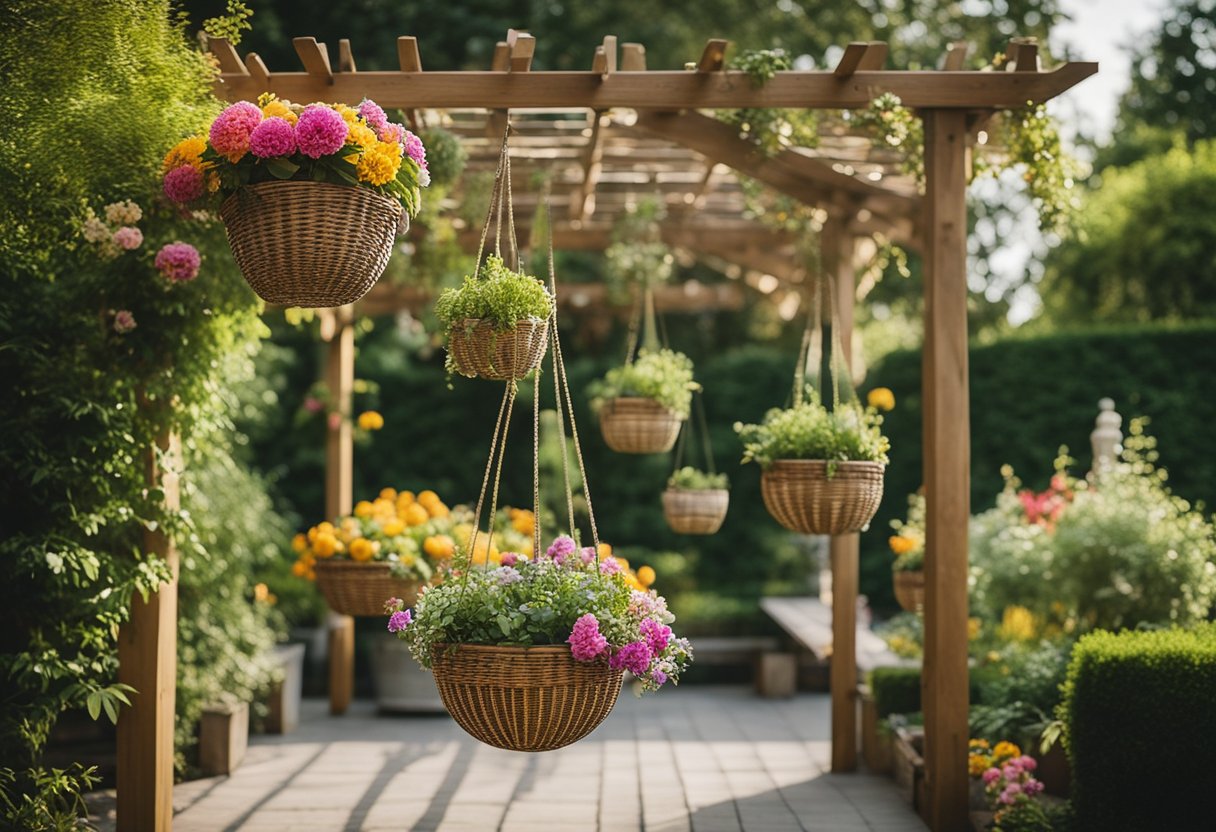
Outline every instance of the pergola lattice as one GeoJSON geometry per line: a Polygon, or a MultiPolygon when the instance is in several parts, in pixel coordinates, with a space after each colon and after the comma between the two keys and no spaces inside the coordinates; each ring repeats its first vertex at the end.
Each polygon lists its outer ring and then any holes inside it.
{"type": "MultiPolygon", "coordinates": [[[[967,364],[966,197],[969,157],[976,133],[995,111],[1050,100],[1098,70],[1095,63],[1070,62],[1043,73],[1033,42],[1012,41],[1005,72],[964,70],[966,45],[953,45],[938,71],[885,71],[885,43],[849,43],[834,70],[781,72],[762,87],[724,66],[726,40],[710,40],[699,60],[682,71],[647,71],[643,46],[606,37],[583,72],[532,72],[533,37],[513,30],[497,46],[490,71],[425,72],[415,37],[398,37],[399,71],[358,72],[349,41],[339,41],[337,64],[314,38],[293,39],[305,71],[271,72],[255,53],[242,57],[224,40],[209,44],[220,65],[215,93],[228,100],[253,99],[266,90],[295,102],[375,100],[384,107],[437,112],[467,145],[473,170],[492,165],[508,110],[514,112],[513,167],[518,173],[541,166],[551,173],[557,247],[596,250],[606,246],[614,219],[631,201],[661,193],[669,211],[662,230],[665,241],[694,255],[790,283],[802,279],[793,238],[742,217],[738,173],[822,210],[822,270],[835,283],[842,340],[849,358],[856,242],[877,233],[921,251],[925,262],[924,444],[927,521],[924,685],[928,819],[935,832],[967,829],[968,778],[967,537],[969,510],[969,410],[967,364]],[[705,110],[736,108],[859,109],[888,91],[919,112],[925,126],[925,193],[896,171],[899,159],[829,121],[815,150],[788,149],[768,158],[705,110]]],[[[135,601],[120,677],[142,693],[119,725],[119,829],[170,829],[176,587],[170,583],[147,603],[135,601]]],[[[855,602],[858,585],[858,535],[833,538],[832,769],[844,772],[856,768],[855,602]]],[[[330,342],[326,376],[331,394],[349,413],[354,363],[352,308],[327,316],[322,335],[330,342]]],[[[339,516],[352,510],[352,441],[349,419],[327,437],[327,515],[339,516]]],[[[344,712],[352,694],[353,622],[345,618],[331,627],[331,712],[344,712]]],[[[378,287],[361,303],[364,312],[388,312],[418,300],[408,289],[378,287]]],[[[517,200],[525,217],[535,195],[519,189],[526,177],[516,176],[517,200]]],[[[172,564],[176,555],[163,539],[150,541],[172,564]]]]}

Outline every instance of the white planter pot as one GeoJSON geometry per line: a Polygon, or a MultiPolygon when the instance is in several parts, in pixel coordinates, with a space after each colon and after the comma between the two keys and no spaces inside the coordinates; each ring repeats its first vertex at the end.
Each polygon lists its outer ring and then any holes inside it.
{"type": "Polygon", "coordinates": [[[383,711],[395,711],[441,713],[445,710],[431,673],[422,669],[413,659],[404,643],[387,632],[374,639],[372,646],[372,668],[378,708],[383,711]]]}

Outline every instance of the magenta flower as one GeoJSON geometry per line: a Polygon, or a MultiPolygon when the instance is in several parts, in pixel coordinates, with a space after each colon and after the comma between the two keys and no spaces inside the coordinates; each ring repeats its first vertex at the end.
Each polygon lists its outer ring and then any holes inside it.
{"type": "Polygon", "coordinates": [[[249,149],[256,156],[260,158],[267,158],[287,156],[294,152],[296,148],[296,138],[291,124],[281,117],[272,117],[266,119],[257,125],[252,132],[249,139],[249,149]]]}
{"type": "Polygon", "coordinates": [[[398,610],[401,604],[403,603],[401,599],[394,596],[386,600],[384,604],[385,613],[390,615],[398,610]]]}
{"type": "Polygon", "coordinates": [[[626,670],[639,677],[645,674],[651,661],[651,655],[649,647],[645,641],[636,641],[623,646],[614,653],[610,660],[610,665],[613,669],[626,670]]]}
{"type": "Polygon", "coordinates": [[[324,409],[324,405],[321,400],[313,396],[307,396],[303,402],[303,407],[306,412],[313,413],[319,413],[324,409]]]}
{"type": "Polygon", "coordinates": [[[580,559],[584,565],[588,565],[594,562],[597,556],[597,551],[595,547],[590,546],[584,547],[580,550],[580,559]]]}
{"type": "Polygon", "coordinates": [[[982,779],[985,785],[990,785],[1001,778],[1001,771],[997,768],[993,767],[984,771],[982,775],[982,779]]]}
{"type": "Polygon", "coordinates": [[[399,144],[403,144],[406,131],[403,125],[395,123],[387,123],[377,130],[378,138],[384,142],[394,142],[399,144]]]}
{"type": "Polygon", "coordinates": [[[389,632],[396,633],[402,631],[411,623],[412,619],[411,613],[409,610],[395,612],[390,616],[387,627],[389,632]]]}
{"type": "Polygon", "coordinates": [[[184,165],[167,172],[164,177],[163,189],[166,196],[175,203],[184,204],[201,197],[204,191],[203,173],[192,165],[184,165]]]}
{"type": "Polygon", "coordinates": [[[1031,796],[1041,793],[1044,789],[1044,784],[1040,781],[1032,778],[1022,785],[1024,793],[1031,796]]]}
{"type": "Polygon", "coordinates": [[[404,145],[405,153],[419,165],[424,170],[428,170],[425,148],[420,138],[412,132],[406,130],[404,133],[404,145]]]}
{"type": "Polygon", "coordinates": [[[334,110],[322,105],[310,105],[300,114],[295,129],[295,138],[300,152],[313,159],[337,153],[345,144],[349,129],[341,115],[334,110]]]}
{"type": "Polygon", "coordinates": [[[155,266],[162,275],[168,279],[177,282],[187,282],[194,279],[198,274],[201,262],[200,254],[195,247],[187,243],[178,241],[164,245],[158,252],[155,259],[155,266]]]}
{"type": "Polygon", "coordinates": [[[609,557],[601,562],[599,568],[602,574],[607,575],[619,574],[622,570],[620,563],[614,557],[609,557]]]}
{"type": "Polygon", "coordinates": [[[515,567],[519,558],[519,554],[512,552],[502,552],[500,558],[500,565],[507,567],[515,567]]]}
{"type": "Polygon", "coordinates": [[[1023,755],[1015,761],[1019,764],[1020,768],[1025,771],[1030,772],[1034,771],[1037,767],[1037,762],[1034,758],[1027,755],[1023,755]]]}
{"type": "Polygon", "coordinates": [[[668,680],[667,674],[661,670],[656,669],[651,672],[651,678],[655,683],[656,685],[661,686],[668,680]]]}
{"type": "Polygon", "coordinates": [[[131,226],[123,226],[114,232],[112,239],[114,243],[124,250],[133,250],[139,247],[143,241],[143,234],[138,228],[131,226]]]}
{"type": "Polygon", "coordinates": [[[566,535],[561,535],[555,539],[546,552],[547,556],[554,560],[557,564],[561,565],[565,559],[575,552],[577,547],[573,539],[566,535]]]}
{"type": "Polygon", "coordinates": [[[387,117],[383,109],[373,101],[369,99],[364,99],[357,108],[357,112],[367,124],[379,133],[388,123],[387,117]]]}
{"type": "Polygon", "coordinates": [[[652,656],[659,656],[667,647],[673,632],[670,627],[654,619],[647,618],[640,624],[640,631],[643,638],[646,642],[652,656]]]}
{"type": "Polygon", "coordinates": [[[119,310],[115,313],[113,325],[114,331],[119,334],[125,334],[135,329],[137,325],[133,314],[128,310],[119,310]]]}
{"type": "Polygon", "coordinates": [[[250,136],[263,119],[262,111],[252,102],[242,101],[233,104],[224,109],[211,125],[209,136],[210,144],[216,151],[235,163],[250,149],[250,136]]]}
{"type": "Polygon", "coordinates": [[[591,661],[604,652],[608,646],[607,639],[598,632],[598,621],[593,614],[588,613],[580,617],[575,623],[567,642],[571,648],[571,656],[578,661],[591,661]]]}

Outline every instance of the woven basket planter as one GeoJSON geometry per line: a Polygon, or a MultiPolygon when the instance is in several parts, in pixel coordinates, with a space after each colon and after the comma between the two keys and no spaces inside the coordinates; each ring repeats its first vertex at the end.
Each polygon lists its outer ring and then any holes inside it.
{"type": "Polygon", "coordinates": [[[716,533],[724,521],[729,506],[729,491],[722,489],[692,490],[669,488],[662,493],[662,500],[664,515],[670,528],[677,533],[707,535],[716,533]]]}
{"type": "Polygon", "coordinates": [[[652,399],[637,397],[619,397],[606,401],[600,411],[601,430],[606,444],[615,452],[645,454],[666,452],[672,449],[679,434],[682,420],[678,415],[652,399]]]}
{"type": "Polygon", "coordinates": [[[521,379],[538,366],[545,355],[548,342],[548,320],[526,320],[518,322],[513,330],[499,332],[489,320],[466,320],[450,327],[448,348],[461,375],[499,381],[521,379]]]}
{"type": "Polygon", "coordinates": [[[391,573],[391,565],[383,562],[357,562],[346,560],[319,560],[315,562],[316,583],[331,609],[341,614],[353,616],[384,616],[385,601],[392,597],[403,598],[407,607],[414,605],[421,582],[394,578],[391,573]]]}
{"type": "Polygon", "coordinates": [[[859,531],[868,524],[876,512],[882,496],[884,467],[881,463],[866,461],[837,462],[834,475],[830,479],[826,476],[827,464],[824,460],[775,460],[764,470],[761,480],[762,495],[767,510],[785,529],[808,534],[838,535],[859,531]]]}
{"type": "Polygon", "coordinates": [[[568,645],[517,647],[463,644],[434,646],[433,674],[444,704],[461,728],[484,744],[515,751],[545,751],[564,747],[585,737],[606,718],[616,703],[622,685],[622,672],[610,668],[605,658],[586,663],[573,660],[568,645]]]}
{"type": "Polygon", "coordinates": [[[893,578],[894,593],[897,601],[902,609],[909,612],[918,612],[923,609],[925,597],[925,578],[924,571],[893,571],[893,578]]]}
{"type": "Polygon", "coordinates": [[[370,290],[386,267],[400,223],[408,227],[408,216],[397,201],[365,188],[307,181],[275,181],[243,187],[223,202],[220,212],[237,265],[254,291],[268,303],[306,307],[335,307],[355,302],[370,290]]]}

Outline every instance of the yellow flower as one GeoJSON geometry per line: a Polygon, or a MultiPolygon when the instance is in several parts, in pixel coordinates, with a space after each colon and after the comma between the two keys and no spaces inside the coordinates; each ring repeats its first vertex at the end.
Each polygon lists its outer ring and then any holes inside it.
{"type": "Polygon", "coordinates": [[[1037,623],[1036,618],[1032,612],[1023,606],[1009,606],[1004,611],[998,632],[1005,641],[1026,641],[1034,638],[1037,630],[1037,623]]]}
{"type": "Polygon", "coordinates": [[[437,559],[444,559],[452,557],[455,551],[455,543],[451,537],[447,535],[434,535],[426,538],[423,544],[423,549],[426,554],[432,558],[437,559]]]}
{"type": "Polygon", "coordinates": [[[991,767],[992,761],[990,757],[980,754],[973,754],[969,756],[968,764],[969,774],[973,777],[977,777],[983,774],[984,771],[991,767]]]}
{"type": "Polygon", "coordinates": [[[308,549],[308,542],[306,536],[301,533],[294,536],[291,543],[293,550],[297,553],[302,553],[308,549]]]}
{"type": "Polygon", "coordinates": [[[868,405],[879,410],[888,411],[892,410],[895,406],[895,398],[893,393],[889,388],[883,387],[878,387],[868,392],[867,399],[868,405]]]}
{"type": "Polygon", "coordinates": [[[365,149],[370,148],[374,143],[378,141],[376,134],[371,128],[359,121],[349,124],[348,141],[365,149]]]}
{"type": "Polygon", "coordinates": [[[356,517],[367,518],[372,516],[375,510],[374,505],[369,501],[364,500],[357,503],[354,509],[354,513],[356,517]]]}
{"type": "Polygon", "coordinates": [[[994,761],[1014,758],[1022,755],[1021,749],[1014,743],[1007,741],[1002,741],[997,743],[993,751],[993,757],[994,761]]]}
{"type": "Polygon", "coordinates": [[[320,558],[328,558],[333,556],[338,550],[338,542],[335,536],[332,532],[319,532],[316,537],[313,543],[313,553],[320,558]]]}
{"type": "Polygon", "coordinates": [[[385,142],[377,140],[374,144],[367,146],[359,156],[356,166],[358,180],[374,185],[383,185],[389,183],[397,176],[402,160],[402,148],[397,142],[385,142]]]}
{"type": "Polygon", "coordinates": [[[254,597],[255,601],[262,602],[267,602],[270,596],[268,586],[264,583],[257,583],[254,588],[254,597]]]}
{"type": "Polygon", "coordinates": [[[392,518],[397,514],[395,501],[382,497],[378,497],[373,503],[373,514],[378,517],[385,518],[392,518]]]}
{"type": "Polygon", "coordinates": [[[383,525],[382,530],[385,535],[389,537],[394,537],[403,533],[405,529],[405,523],[399,519],[393,519],[383,525]]]}
{"type": "Polygon", "coordinates": [[[382,489],[379,495],[380,498],[395,501],[399,497],[395,488],[387,487],[382,489]]]}
{"type": "Polygon", "coordinates": [[[981,619],[974,617],[970,617],[967,624],[968,630],[968,640],[974,640],[979,637],[982,625],[981,619]]]}
{"type": "Polygon", "coordinates": [[[384,425],[384,420],[381,414],[375,411],[366,411],[359,415],[357,421],[358,426],[361,430],[370,431],[380,430],[384,425]]]}
{"type": "Polygon", "coordinates": [[[293,125],[297,122],[298,117],[287,103],[271,95],[265,102],[260,98],[259,101],[264,118],[277,117],[282,118],[293,125]]]}
{"type": "Polygon", "coordinates": [[[521,534],[528,535],[533,535],[535,528],[535,515],[529,510],[521,510],[517,509],[512,512],[511,519],[511,523],[514,529],[521,534]]]}
{"type": "Polygon", "coordinates": [[[429,507],[428,506],[441,500],[435,491],[427,489],[419,493],[416,498],[416,502],[425,507],[429,507]]]}
{"type": "Polygon", "coordinates": [[[450,509],[442,502],[437,501],[430,504],[425,507],[432,518],[447,518],[450,514],[450,509]]]}
{"type": "Polygon", "coordinates": [[[901,535],[894,535],[889,538],[889,546],[893,553],[897,555],[903,555],[913,550],[916,546],[916,542],[908,538],[901,535]]]}
{"type": "Polygon", "coordinates": [[[162,168],[162,174],[185,165],[189,165],[203,171],[205,167],[201,157],[206,148],[206,139],[201,136],[192,136],[177,143],[164,157],[162,168]]]}
{"type": "Polygon", "coordinates": [[[974,738],[969,741],[969,749],[973,750],[978,749],[989,749],[990,745],[987,740],[980,738],[974,738]]]}
{"type": "Polygon", "coordinates": [[[371,560],[378,548],[378,544],[365,538],[361,537],[355,539],[350,545],[350,555],[353,560],[363,562],[371,560]]]}
{"type": "Polygon", "coordinates": [[[429,519],[429,512],[420,504],[416,503],[407,507],[402,517],[409,526],[418,526],[426,523],[429,519]]]}
{"type": "Polygon", "coordinates": [[[656,578],[656,574],[654,569],[647,564],[638,568],[636,573],[638,581],[645,587],[650,587],[654,582],[656,578]]]}
{"type": "Polygon", "coordinates": [[[598,545],[597,553],[598,557],[601,561],[606,559],[612,555],[612,548],[610,544],[602,542],[598,545]]]}
{"type": "Polygon", "coordinates": [[[345,104],[340,103],[332,106],[342,117],[348,125],[355,125],[358,121],[358,113],[357,109],[352,108],[345,104]]]}

